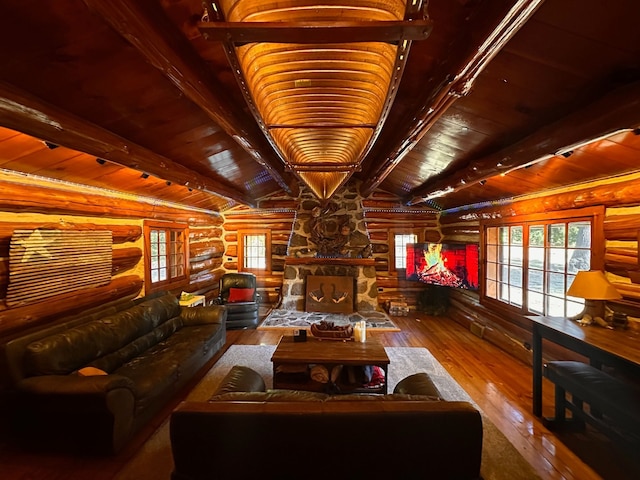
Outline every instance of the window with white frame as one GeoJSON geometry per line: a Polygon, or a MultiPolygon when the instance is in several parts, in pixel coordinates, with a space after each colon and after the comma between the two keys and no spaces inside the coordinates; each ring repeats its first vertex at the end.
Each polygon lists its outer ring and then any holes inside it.
{"type": "Polygon", "coordinates": [[[418,238],[417,234],[413,233],[393,233],[394,245],[394,268],[397,270],[406,268],[406,245],[412,243],[418,243],[418,238]]]}
{"type": "Polygon", "coordinates": [[[485,254],[485,271],[484,298],[504,303],[526,314],[536,314],[552,316],[572,316],[582,312],[584,300],[567,296],[566,292],[579,270],[588,270],[593,268],[594,233],[602,215],[582,210],[574,215],[558,218],[561,214],[533,217],[512,218],[502,224],[483,224],[483,242],[485,254]]]}
{"type": "Polygon", "coordinates": [[[239,245],[238,260],[238,271],[270,270],[271,244],[269,230],[248,230],[238,232],[239,245]]]}

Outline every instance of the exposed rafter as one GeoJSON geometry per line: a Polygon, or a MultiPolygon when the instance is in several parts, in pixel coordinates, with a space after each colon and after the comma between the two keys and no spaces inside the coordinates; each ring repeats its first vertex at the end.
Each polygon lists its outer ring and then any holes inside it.
{"type": "Polygon", "coordinates": [[[368,179],[362,186],[361,191],[364,196],[370,195],[385,179],[431,128],[434,124],[458,98],[470,92],[474,82],[478,76],[494,57],[534,13],[544,0],[519,0],[508,11],[505,16],[496,20],[495,27],[491,30],[474,45],[469,46],[468,51],[472,52],[469,58],[465,59],[453,75],[444,71],[442,79],[435,91],[428,92],[420,110],[409,124],[399,131],[396,142],[371,174],[368,179]]]}
{"type": "Polygon", "coordinates": [[[605,137],[624,130],[630,130],[640,126],[640,83],[636,82],[606,95],[598,101],[540,129],[536,132],[517,143],[472,163],[465,169],[427,183],[411,192],[405,199],[405,203],[413,205],[424,202],[428,198],[433,198],[440,193],[445,192],[450,193],[464,189],[480,181],[574,149],[591,141],[605,137]]]}
{"type": "Polygon", "coordinates": [[[197,173],[167,158],[149,150],[88,121],[44,102],[4,82],[0,82],[0,124],[50,142],[78,150],[115,163],[148,173],[160,178],[192,188],[206,191],[217,195],[224,196],[241,203],[254,206],[256,200],[227,185],[220,179],[213,179],[197,173]]]}
{"type": "Polygon", "coordinates": [[[181,91],[196,104],[259,163],[284,190],[293,196],[297,196],[297,186],[285,171],[283,165],[249,117],[226,97],[214,94],[223,88],[178,29],[167,19],[159,5],[153,2],[133,2],[125,0],[115,0],[107,2],[96,0],[84,0],[85,4],[103,18],[128,41],[133,45],[181,91]]]}

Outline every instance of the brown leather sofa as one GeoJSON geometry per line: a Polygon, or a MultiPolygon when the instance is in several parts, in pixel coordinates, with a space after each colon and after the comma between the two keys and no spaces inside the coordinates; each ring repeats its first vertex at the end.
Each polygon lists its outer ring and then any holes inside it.
{"type": "Polygon", "coordinates": [[[390,395],[329,395],[321,393],[284,390],[267,391],[261,376],[249,368],[236,366],[229,372],[209,402],[182,403],[172,414],[170,424],[171,445],[174,462],[173,480],[201,480],[213,478],[317,479],[479,479],[482,447],[482,422],[480,414],[470,403],[443,401],[426,373],[409,376],[401,381],[390,395]]]}
{"type": "Polygon", "coordinates": [[[8,399],[14,433],[31,446],[77,448],[105,453],[119,451],[137,430],[151,419],[194,375],[224,345],[226,338],[226,310],[223,306],[181,307],[175,295],[167,293],[109,306],[83,316],[15,338],[3,345],[2,366],[4,393],[8,399]]]}

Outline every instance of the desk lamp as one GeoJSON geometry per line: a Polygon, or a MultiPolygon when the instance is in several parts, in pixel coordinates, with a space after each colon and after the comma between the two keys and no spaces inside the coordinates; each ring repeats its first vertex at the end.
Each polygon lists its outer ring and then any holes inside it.
{"type": "Polygon", "coordinates": [[[602,271],[595,270],[589,271],[579,271],[576,276],[573,282],[567,291],[566,295],[585,299],[585,307],[582,313],[572,318],[576,320],[581,319],[586,315],[590,315],[594,319],[597,317],[604,319],[605,307],[605,301],[610,300],[621,299],[622,297],[606,278],[602,271]]]}

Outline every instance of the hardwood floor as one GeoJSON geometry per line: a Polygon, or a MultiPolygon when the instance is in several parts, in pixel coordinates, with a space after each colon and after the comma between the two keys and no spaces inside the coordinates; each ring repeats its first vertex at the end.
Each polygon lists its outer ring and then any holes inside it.
{"type": "MultiPolygon", "coordinates": [[[[415,315],[407,317],[393,317],[402,332],[368,333],[377,337],[386,346],[426,347],[468,393],[485,413],[539,473],[543,479],[559,479],[586,480],[602,478],[572,452],[532,414],[531,383],[531,368],[447,318],[415,315]]],[[[73,456],[23,452],[4,442],[0,444],[1,478],[15,479],[28,478],[66,480],[76,479],[107,480],[115,477],[120,469],[135,453],[138,448],[164,420],[175,406],[186,394],[190,387],[170,405],[118,456],[105,458],[77,458],[73,456]]],[[[228,332],[225,348],[232,344],[276,344],[283,331],[237,330],[228,332]]],[[[544,415],[552,415],[553,389],[550,384],[544,383],[544,415]]],[[[199,379],[193,379],[192,387],[199,379]]],[[[221,356],[221,352],[210,364],[221,356]]]]}
{"type": "MultiPolygon", "coordinates": [[[[445,317],[431,317],[421,314],[405,317],[392,317],[402,332],[366,333],[375,336],[387,347],[424,347],[429,350],[535,469],[543,479],[589,480],[602,478],[570,450],[532,414],[532,368],[511,356],[488,342],[480,339],[457,323],[445,317]]],[[[235,344],[276,344],[282,332],[252,330],[238,332],[235,344]]],[[[544,415],[553,416],[553,386],[545,380],[544,389],[544,415]]]]}

